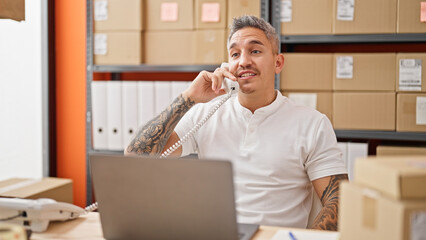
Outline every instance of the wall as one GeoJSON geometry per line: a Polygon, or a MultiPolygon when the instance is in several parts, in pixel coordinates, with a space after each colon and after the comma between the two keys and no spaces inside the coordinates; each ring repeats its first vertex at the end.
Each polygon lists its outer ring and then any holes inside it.
{"type": "Polygon", "coordinates": [[[43,139],[43,124],[47,124],[43,119],[43,112],[47,110],[43,104],[43,96],[47,96],[43,86],[47,80],[43,76],[44,63],[42,45],[42,21],[43,15],[42,4],[46,0],[26,0],[26,20],[22,22],[0,19],[0,143],[0,180],[12,177],[39,178],[43,176],[43,168],[47,163],[47,157],[42,149],[45,143],[43,139]]]}

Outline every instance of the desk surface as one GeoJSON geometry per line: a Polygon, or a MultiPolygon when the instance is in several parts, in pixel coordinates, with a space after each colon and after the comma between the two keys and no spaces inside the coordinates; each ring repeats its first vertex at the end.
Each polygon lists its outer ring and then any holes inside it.
{"type": "MultiPolygon", "coordinates": [[[[46,232],[40,233],[33,233],[30,240],[38,240],[61,239],[76,239],[99,240],[104,239],[103,236],[99,217],[99,213],[90,213],[87,215],[82,216],[77,219],[65,222],[54,222],[50,224],[46,232]]],[[[258,231],[254,236],[253,240],[268,240],[272,238],[278,230],[287,228],[261,226],[258,231]]],[[[307,231],[316,231],[314,230],[304,230],[307,231]]]]}

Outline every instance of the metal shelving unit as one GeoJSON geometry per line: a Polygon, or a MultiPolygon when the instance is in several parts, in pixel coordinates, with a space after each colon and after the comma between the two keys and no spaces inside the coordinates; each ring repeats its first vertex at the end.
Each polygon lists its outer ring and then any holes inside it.
{"type": "MultiPolygon", "coordinates": [[[[87,11],[86,16],[86,24],[87,28],[86,35],[86,109],[86,167],[87,171],[86,176],[86,202],[89,206],[92,202],[93,196],[92,191],[93,191],[91,179],[89,160],[89,154],[92,153],[121,154],[123,153],[120,151],[100,151],[92,149],[92,112],[91,89],[91,85],[93,78],[93,73],[98,72],[107,72],[112,73],[113,78],[125,72],[199,72],[203,70],[213,71],[220,65],[148,65],[144,64],[138,65],[94,65],[93,62],[93,0],[86,0],[86,7],[87,11]]],[[[270,1],[268,0],[261,0],[260,13],[261,17],[269,21],[270,1]]]]}
{"type": "Polygon", "coordinates": [[[356,43],[419,43],[426,42],[426,34],[357,34],[355,35],[281,35],[281,43],[286,44],[333,44],[356,43]]]}
{"type": "MultiPolygon", "coordinates": [[[[280,10],[280,0],[272,0],[271,4],[272,8],[271,10],[272,16],[270,21],[280,35],[281,37],[281,44],[285,44],[287,46],[307,44],[350,44],[379,43],[426,43],[426,33],[400,34],[369,34],[335,35],[281,35],[280,10]]],[[[335,130],[337,138],[344,139],[366,139],[400,141],[409,141],[426,142],[426,133],[412,132],[379,131],[354,130],[335,130]]],[[[279,81],[279,75],[276,81],[276,88],[280,90],[279,81]]]]}

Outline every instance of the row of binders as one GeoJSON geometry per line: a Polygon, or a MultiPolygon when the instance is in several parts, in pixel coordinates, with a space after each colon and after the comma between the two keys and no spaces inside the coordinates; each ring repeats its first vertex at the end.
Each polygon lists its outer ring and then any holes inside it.
{"type": "Polygon", "coordinates": [[[139,128],[154,117],[161,113],[166,107],[188,87],[191,82],[185,81],[94,81],[91,86],[92,88],[92,123],[93,149],[98,150],[112,150],[116,151],[125,149],[139,128]]]}

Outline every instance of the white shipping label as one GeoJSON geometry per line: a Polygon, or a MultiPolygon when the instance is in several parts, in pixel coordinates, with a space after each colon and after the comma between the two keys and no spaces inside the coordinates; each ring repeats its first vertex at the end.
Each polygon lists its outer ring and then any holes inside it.
{"type": "Polygon", "coordinates": [[[336,73],[336,77],[339,79],[352,79],[353,77],[353,56],[338,56],[337,58],[336,73]]]}
{"type": "Polygon", "coordinates": [[[281,4],[280,21],[283,22],[291,22],[292,20],[292,0],[281,0],[281,4]]]}
{"type": "Polygon", "coordinates": [[[97,21],[106,21],[108,18],[108,0],[95,0],[94,5],[94,20],[97,21]]]}
{"type": "Polygon", "coordinates": [[[355,0],[338,0],[337,5],[337,20],[346,21],[353,21],[354,19],[354,14],[355,0]]]}
{"type": "Polygon", "coordinates": [[[422,87],[422,59],[400,59],[399,64],[399,90],[414,91],[421,91],[422,87]]]}
{"type": "Polygon", "coordinates": [[[411,235],[410,239],[413,240],[426,240],[426,212],[424,211],[420,212],[413,212],[411,215],[411,223],[410,221],[411,229],[411,235]]]}
{"type": "Polygon", "coordinates": [[[317,94],[313,93],[291,93],[288,95],[291,100],[298,104],[316,109],[317,107],[317,94]]]}
{"type": "Polygon", "coordinates": [[[94,36],[94,54],[97,55],[106,55],[107,53],[107,35],[105,34],[96,33],[94,36]]]}
{"type": "Polygon", "coordinates": [[[417,97],[416,100],[416,125],[426,125],[426,97],[417,97]]]}

